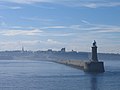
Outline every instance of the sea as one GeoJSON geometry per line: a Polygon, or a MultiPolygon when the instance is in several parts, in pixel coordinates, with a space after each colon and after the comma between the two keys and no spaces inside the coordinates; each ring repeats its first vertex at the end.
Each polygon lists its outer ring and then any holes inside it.
{"type": "Polygon", "coordinates": [[[120,59],[118,60],[103,60],[105,65],[105,72],[103,73],[87,73],[81,70],[67,66],[60,64],[52,62],[35,60],[0,60],[0,90],[120,90],[120,59]]]}

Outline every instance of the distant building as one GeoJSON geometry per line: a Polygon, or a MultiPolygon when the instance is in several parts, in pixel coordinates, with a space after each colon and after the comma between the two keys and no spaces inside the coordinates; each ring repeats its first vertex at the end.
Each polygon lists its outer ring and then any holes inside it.
{"type": "Polygon", "coordinates": [[[48,49],[48,52],[52,52],[52,49],[48,49]]]}
{"type": "Polygon", "coordinates": [[[65,48],[63,48],[62,47],[61,52],[66,52],[65,48]]]}
{"type": "Polygon", "coordinates": [[[70,52],[74,53],[78,53],[76,51],[73,50],[70,52]]]}

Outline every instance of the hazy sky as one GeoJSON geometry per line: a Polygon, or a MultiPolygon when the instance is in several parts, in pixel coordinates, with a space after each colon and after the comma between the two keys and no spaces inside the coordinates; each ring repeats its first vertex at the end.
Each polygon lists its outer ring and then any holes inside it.
{"type": "Polygon", "coordinates": [[[19,49],[23,46],[28,50],[46,50],[48,49],[59,50],[63,47],[67,48],[67,50],[70,50],[85,51],[89,52],[92,44],[93,40],[97,40],[98,50],[99,52],[120,53],[120,0],[0,0],[0,50],[14,50],[19,49]]]}

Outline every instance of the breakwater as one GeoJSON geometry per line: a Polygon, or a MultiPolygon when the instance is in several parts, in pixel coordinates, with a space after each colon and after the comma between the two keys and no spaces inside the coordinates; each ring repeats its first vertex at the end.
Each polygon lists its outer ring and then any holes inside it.
{"type": "Polygon", "coordinates": [[[87,61],[73,60],[66,60],[54,61],[58,63],[63,64],[77,68],[81,69],[87,72],[93,72],[97,73],[95,72],[100,73],[105,72],[104,66],[104,62],[99,61],[98,59],[97,52],[97,47],[95,39],[93,43],[93,44],[91,48],[92,48],[92,55],[91,60],[87,61]]]}
{"type": "Polygon", "coordinates": [[[88,61],[84,61],[80,60],[82,61],[78,60],[61,60],[57,61],[53,61],[60,64],[62,64],[76,68],[83,70],[86,72],[97,72],[102,73],[100,72],[105,72],[104,67],[104,63],[102,62],[98,62],[88,61]]]}

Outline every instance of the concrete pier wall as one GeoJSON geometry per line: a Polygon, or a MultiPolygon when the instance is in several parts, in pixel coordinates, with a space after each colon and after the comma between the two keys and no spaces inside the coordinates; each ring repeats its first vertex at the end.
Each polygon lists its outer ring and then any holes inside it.
{"type": "Polygon", "coordinates": [[[104,63],[102,62],[83,62],[85,63],[84,66],[84,71],[91,72],[105,72],[104,67],[104,63]]]}
{"type": "Polygon", "coordinates": [[[98,62],[97,51],[97,47],[95,39],[92,46],[92,59],[90,61],[86,61],[74,60],[63,60],[57,61],[55,62],[67,65],[74,67],[79,68],[87,72],[97,72],[102,73],[100,72],[105,72],[104,67],[104,63],[99,61],[98,62]]]}
{"type": "Polygon", "coordinates": [[[77,68],[78,68],[85,71],[86,72],[104,72],[105,71],[104,68],[104,63],[102,62],[97,62],[87,61],[73,60],[62,60],[58,61],[54,61],[57,63],[63,64],[77,68]]]}

